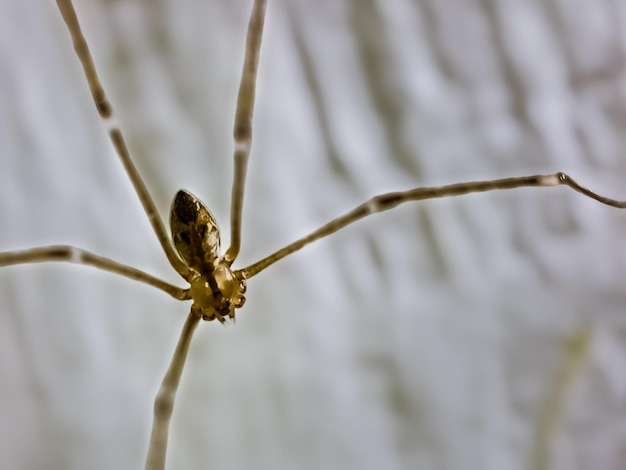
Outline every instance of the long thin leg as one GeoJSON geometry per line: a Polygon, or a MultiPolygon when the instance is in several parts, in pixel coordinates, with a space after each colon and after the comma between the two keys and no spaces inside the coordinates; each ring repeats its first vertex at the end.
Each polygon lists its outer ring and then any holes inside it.
{"type": "Polygon", "coordinates": [[[118,155],[132,183],[158,239],[172,267],[184,278],[189,280],[192,274],[188,267],[184,264],[175,251],[170,241],[165,227],[152,198],[133,162],[121,131],[113,122],[113,109],[107,98],[98,76],[87,44],[81,29],[71,0],[57,0],[59,9],[71,35],[76,53],[81,63],[96,107],[101,118],[107,127],[109,136],[118,155]]]}
{"type": "Polygon", "coordinates": [[[563,425],[569,399],[572,394],[575,384],[588,362],[590,354],[592,338],[592,329],[585,327],[568,337],[565,344],[563,359],[555,375],[554,381],[549,390],[545,401],[538,415],[537,425],[533,441],[529,470],[548,470],[553,468],[552,459],[557,441],[559,428],[563,425]]]}
{"type": "Polygon", "coordinates": [[[154,407],[154,418],[145,470],[163,470],[165,466],[170,417],[172,413],[176,394],[188,352],[191,339],[194,331],[202,317],[192,311],[187,318],[170,364],[155,400],[154,407]]]}
{"type": "Polygon", "coordinates": [[[162,290],[178,300],[189,300],[191,297],[189,289],[183,289],[166,282],[140,270],[97,255],[88,251],[73,246],[59,245],[34,248],[26,250],[0,253],[0,267],[28,263],[53,262],[67,262],[88,265],[124,276],[133,280],[147,284],[162,290]]]}
{"type": "Polygon", "coordinates": [[[279,260],[315,241],[334,233],[343,228],[369,215],[388,210],[406,202],[436,198],[462,195],[470,193],[512,189],[523,187],[550,187],[560,185],[565,185],[580,193],[604,204],[617,208],[626,208],[626,201],[619,201],[598,195],[590,190],[581,186],[565,173],[560,172],[552,175],[538,175],[454,184],[445,186],[418,188],[402,192],[394,192],[375,196],[351,211],[329,222],[318,229],[255,263],[238,271],[247,279],[257,274],[279,260]]]}
{"type": "Polygon", "coordinates": [[[230,245],[224,257],[227,264],[231,265],[239,253],[241,244],[241,223],[247,166],[251,146],[252,132],[252,119],[254,107],[255,91],[259,54],[261,44],[266,6],[266,0],[255,0],[248,27],[245,58],[238,95],[234,128],[234,140],[235,144],[234,159],[234,171],[231,200],[231,238],[230,245]]]}

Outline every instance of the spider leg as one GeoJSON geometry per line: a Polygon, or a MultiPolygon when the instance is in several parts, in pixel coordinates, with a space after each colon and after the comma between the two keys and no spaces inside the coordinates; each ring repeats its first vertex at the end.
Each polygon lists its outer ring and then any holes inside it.
{"type": "Polygon", "coordinates": [[[80,61],[96,107],[101,118],[107,127],[109,136],[118,155],[131,181],[159,241],[171,265],[181,276],[187,280],[191,278],[192,274],[190,270],[183,262],[175,251],[170,241],[165,227],[154,202],[147,188],[133,162],[120,128],[114,124],[113,109],[107,98],[96,71],[87,43],[83,34],[74,8],[70,0],[57,0],[57,4],[70,33],[76,53],[80,61]]]}
{"type": "Polygon", "coordinates": [[[241,224],[246,175],[252,136],[252,119],[254,107],[255,91],[259,54],[261,44],[266,6],[266,0],[255,0],[249,22],[244,63],[237,101],[234,128],[234,172],[231,199],[231,238],[230,245],[224,257],[226,263],[230,266],[239,254],[241,243],[241,224]]]}
{"type": "Polygon", "coordinates": [[[284,247],[255,263],[238,271],[247,279],[255,275],[281,259],[299,250],[308,244],[332,234],[349,225],[367,216],[391,209],[406,202],[444,197],[458,196],[470,193],[512,189],[523,187],[550,187],[560,185],[565,185],[582,194],[604,204],[617,208],[626,208],[626,201],[619,201],[599,195],[586,188],[581,186],[565,173],[560,172],[550,175],[538,175],[461,183],[437,187],[431,187],[417,188],[402,192],[393,192],[375,196],[347,213],[334,219],[316,230],[284,247]]]}
{"type": "Polygon", "coordinates": [[[64,245],[32,248],[27,250],[0,253],[0,267],[19,264],[47,262],[68,262],[93,266],[152,286],[162,290],[178,300],[187,300],[191,298],[189,289],[184,289],[168,283],[140,270],[76,247],[64,245]]]}
{"type": "Polygon", "coordinates": [[[588,362],[594,333],[590,327],[582,327],[566,338],[560,363],[541,409],[534,434],[529,468],[538,470],[553,468],[552,461],[552,453],[564,422],[568,409],[568,402],[575,386],[588,362]]]}
{"type": "Polygon", "coordinates": [[[192,336],[202,317],[192,310],[186,320],[173,356],[156,397],[154,405],[154,418],[145,470],[163,470],[165,466],[166,454],[170,419],[173,409],[175,397],[180,381],[192,336]]]}

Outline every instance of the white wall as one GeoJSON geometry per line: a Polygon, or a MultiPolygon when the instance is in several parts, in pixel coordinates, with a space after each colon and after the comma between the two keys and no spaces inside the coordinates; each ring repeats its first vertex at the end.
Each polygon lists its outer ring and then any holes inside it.
{"type": "MultiPolygon", "coordinates": [[[[624,457],[626,293],[626,212],[604,207],[564,188],[530,189],[411,204],[360,223],[280,263],[249,282],[248,300],[234,327],[202,323],[195,336],[172,423],[168,468],[297,469],[528,469],[538,420],[563,359],[565,340],[585,326],[590,329],[590,358],[574,382],[553,442],[553,468],[616,469],[624,457]]],[[[375,194],[412,187],[562,170],[608,196],[626,198],[625,10],[620,1],[473,2],[448,0],[270,1],[262,54],[240,266],[245,266],[375,194]]],[[[189,307],[156,290],[85,267],[47,264],[0,269],[0,461],[5,469],[142,468],[147,446],[153,400],[189,307]]],[[[60,243],[75,244],[178,282],[166,261],[99,122],[64,24],[52,1],[0,0],[0,251],[60,243]]],[[[201,197],[221,221],[227,246],[234,105],[250,1],[86,1],[75,2],[87,39],[138,166],[165,218],[174,192],[183,186],[201,197]]]]}

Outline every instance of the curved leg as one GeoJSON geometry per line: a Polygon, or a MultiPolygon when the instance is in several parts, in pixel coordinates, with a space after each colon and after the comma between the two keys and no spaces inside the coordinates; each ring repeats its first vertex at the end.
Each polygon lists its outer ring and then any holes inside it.
{"type": "Polygon", "coordinates": [[[57,4],[71,35],[76,53],[80,61],[96,107],[101,118],[107,127],[109,136],[118,155],[130,179],[146,213],[154,231],[172,267],[185,279],[189,280],[192,274],[188,267],[184,264],[172,246],[165,227],[152,198],[133,162],[121,131],[114,123],[112,107],[107,98],[98,76],[87,44],[79,23],[71,0],[57,0],[57,4]]]}
{"type": "Polygon", "coordinates": [[[257,274],[279,260],[299,250],[308,244],[332,234],[345,227],[367,216],[391,209],[406,202],[444,197],[458,196],[470,193],[512,189],[523,187],[551,187],[561,185],[565,185],[582,194],[606,205],[621,209],[626,208],[626,201],[619,201],[599,195],[586,188],[581,186],[565,173],[560,172],[550,175],[538,175],[462,183],[436,187],[417,188],[402,192],[394,192],[375,196],[351,211],[331,221],[318,229],[255,263],[238,271],[247,279],[257,274]]]}
{"type": "Polygon", "coordinates": [[[52,262],[67,262],[88,265],[124,276],[133,280],[153,286],[167,293],[178,300],[187,300],[191,298],[189,289],[185,289],[175,286],[140,270],[117,262],[76,247],[64,245],[32,248],[33,249],[0,253],[0,267],[5,266],[29,263],[52,262]]]}
{"type": "Polygon", "coordinates": [[[554,376],[554,381],[549,388],[545,401],[538,416],[531,453],[530,470],[546,470],[553,468],[552,459],[558,437],[559,429],[563,424],[569,400],[576,382],[579,378],[589,359],[593,332],[588,326],[573,333],[566,339],[563,354],[563,358],[554,376]]]}
{"type": "Polygon", "coordinates": [[[241,242],[241,223],[247,166],[251,146],[252,132],[251,124],[254,107],[256,79],[260,48],[263,30],[266,5],[266,0],[255,0],[248,27],[245,58],[238,95],[234,127],[235,150],[234,155],[234,172],[231,199],[231,238],[230,245],[224,256],[226,263],[230,266],[236,258],[240,250],[241,242]]]}
{"type": "Polygon", "coordinates": [[[154,418],[145,470],[163,470],[165,466],[169,427],[169,423],[173,409],[175,397],[180,381],[192,336],[201,318],[192,309],[186,320],[173,356],[154,403],[154,418]]]}

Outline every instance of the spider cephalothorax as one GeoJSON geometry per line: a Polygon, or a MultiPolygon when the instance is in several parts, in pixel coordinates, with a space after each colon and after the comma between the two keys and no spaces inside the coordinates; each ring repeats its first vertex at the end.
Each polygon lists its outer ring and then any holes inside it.
{"type": "Polygon", "coordinates": [[[246,283],[242,274],[232,270],[229,265],[220,254],[220,231],[215,219],[207,207],[196,197],[186,190],[179,190],[173,200],[170,213],[170,225],[174,246],[192,272],[189,281],[191,285],[190,292],[193,302],[192,310],[205,320],[217,319],[222,323],[226,317],[234,319],[235,309],[243,306],[245,299],[246,283]]]}
{"type": "Polygon", "coordinates": [[[245,302],[246,283],[244,278],[237,272],[230,269],[223,261],[211,272],[204,274],[199,274],[191,280],[191,296],[193,301],[192,312],[208,321],[216,319],[223,323],[227,317],[231,319],[235,319],[235,309],[242,307],[245,302]]]}

